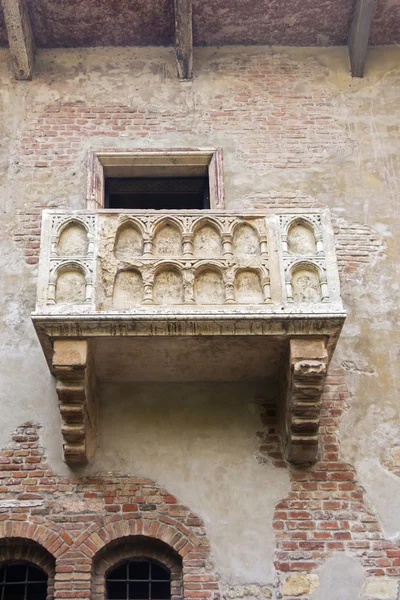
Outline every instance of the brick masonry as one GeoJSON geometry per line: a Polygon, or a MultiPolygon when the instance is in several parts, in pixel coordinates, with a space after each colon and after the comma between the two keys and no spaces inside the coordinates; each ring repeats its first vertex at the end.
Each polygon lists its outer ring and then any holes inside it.
{"type": "MultiPolygon", "coordinates": [[[[185,101],[160,109],[139,101],[131,104],[113,103],[95,104],[84,101],[57,101],[48,105],[36,104],[21,124],[15,153],[19,168],[27,172],[50,171],[55,179],[67,171],[74,180],[77,167],[81,170],[89,147],[127,147],[127,140],[146,148],[162,138],[181,139],[194,133],[200,144],[209,145],[211,140],[224,140],[244,169],[259,176],[296,172],[317,172],[338,156],[352,154],[357,148],[357,142],[344,125],[342,112],[330,87],[315,85],[316,72],[325,77],[327,70],[314,60],[299,62],[282,53],[266,55],[237,55],[207,62],[202,68],[203,75],[209,78],[217,77],[235,82],[230,88],[224,87],[224,93],[212,92],[207,98],[192,103],[190,92],[185,101]]],[[[368,226],[338,219],[338,255],[345,272],[352,271],[381,251],[381,242],[368,226]]],[[[27,263],[34,265],[38,263],[39,222],[41,209],[50,204],[31,201],[17,213],[18,224],[13,236],[23,252],[27,263]]],[[[242,207],[266,209],[270,204],[291,208],[316,206],[317,200],[296,192],[277,192],[273,198],[269,190],[236,199],[242,207]]],[[[65,206],[70,200],[61,196],[51,202],[51,206],[65,206]]]]}
{"type": "MultiPolygon", "coordinates": [[[[296,63],[286,55],[272,55],[266,58],[261,56],[237,56],[220,63],[211,62],[204,66],[204,73],[211,77],[219,75],[221,70],[235,79],[235,85],[229,93],[211,95],[206,104],[198,103],[156,110],[141,102],[136,105],[116,104],[91,105],[83,101],[58,101],[47,106],[36,105],[22,124],[19,132],[16,154],[19,169],[36,171],[50,169],[56,178],[67,169],[82,168],[82,159],[88,146],[126,146],[126,140],[139,140],[142,147],[165,136],[183,136],[195,133],[199,140],[211,140],[226,136],[229,144],[231,138],[240,139],[240,144],[235,143],[235,152],[245,167],[259,175],[283,169],[304,170],[325,162],[327,158],[352,146],[352,142],[336,120],[334,98],[328,89],[313,87],[316,66],[313,62],[296,63]],[[309,84],[306,92],[299,92],[298,81],[309,84]]],[[[37,264],[39,233],[39,214],[44,205],[39,201],[32,207],[32,200],[18,214],[18,223],[14,238],[22,248],[28,264],[37,264]]],[[[249,207],[263,208],[268,203],[256,197],[248,200],[249,207]]],[[[293,206],[307,206],[306,198],[296,195],[293,206]]],[[[282,195],[280,203],[291,207],[293,203],[282,195]]],[[[68,200],[59,199],[54,202],[59,206],[68,200]]],[[[247,204],[244,197],[241,202],[247,204]]]]}
{"type": "Polygon", "coordinates": [[[379,520],[367,502],[363,488],[359,485],[354,468],[340,459],[339,421],[352,398],[346,386],[343,369],[330,371],[323,394],[320,429],[320,458],[312,468],[294,468],[287,465],[283,459],[276,410],[275,406],[266,406],[261,418],[266,431],[258,433],[261,437],[260,455],[271,461],[278,468],[289,468],[291,492],[276,505],[273,525],[276,537],[275,565],[280,583],[284,581],[288,573],[313,571],[335,552],[344,552],[357,558],[365,570],[366,576],[376,578],[388,576],[400,581],[400,550],[397,544],[384,539],[379,520]]]}
{"type": "MultiPolygon", "coordinates": [[[[22,538],[32,545],[39,545],[42,553],[53,558],[55,563],[54,584],[54,598],[96,598],[95,589],[92,595],[92,573],[99,575],[94,566],[106,558],[119,557],[116,539],[125,545],[134,539],[152,538],[160,545],[166,545],[182,564],[184,598],[195,600],[215,600],[218,596],[219,585],[210,561],[210,549],[203,522],[166,490],[159,487],[149,479],[104,475],[82,479],[57,477],[46,464],[44,451],[39,440],[40,426],[26,422],[13,433],[11,444],[0,453],[0,549],[7,545],[18,556],[17,547],[22,538]],[[109,547],[112,553],[104,554],[109,547]]],[[[48,600],[53,598],[51,586],[48,600]]],[[[46,569],[52,578],[51,566],[46,569]]]]}
{"type": "MultiPolygon", "coordinates": [[[[218,600],[220,594],[218,579],[213,571],[210,548],[203,521],[164,489],[160,489],[154,481],[141,478],[105,474],[81,479],[56,476],[46,464],[45,451],[40,443],[40,425],[26,423],[12,433],[12,443],[0,453],[0,547],[7,541],[10,554],[21,542],[21,538],[29,540],[27,551],[35,552],[41,565],[45,560],[51,579],[54,573],[54,598],[99,598],[105,568],[99,570],[102,560],[108,566],[121,555],[118,539],[125,545],[146,538],[168,545],[182,565],[184,597],[190,599],[218,600]]],[[[350,400],[342,369],[330,372],[324,392],[321,425],[320,460],[311,468],[289,467],[283,458],[276,409],[273,405],[265,405],[262,417],[263,430],[259,432],[260,442],[259,462],[271,461],[277,469],[289,469],[291,490],[276,506],[273,521],[276,539],[275,567],[277,575],[275,593],[278,599],[281,587],[289,573],[311,573],[335,552],[344,552],[358,558],[368,578],[400,580],[400,551],[396,543],[385,540],[378,520],[366,501],[364,491],[357,481],[354,469],[340,459],[339,421],[350,400]]],[[[136,553],[133,544],[129,552],[136,553]]],[[[53,598],[51,586],[49,598],[53,598]]]]}
{"type": "MultiPolygon", "coordinates": [[[[300,74],[291,71],[286,91],[279,83],[282,72],[262,75],[256,71],[260,89],[259,95],[244,90],[232,98],[216,97],[205,115],[200,118],[197,127],[200,136],[236,131],[246,136],[246,141],[237,149],[246,165],[260,173],[273,169],[290,168],[309,169],[315,164],[323,162],[328,154],[341,151],[348,142],[335,121],[333,102],[327,92],[321,92],[321,97],[294,95],[292,87],[300,74]],[[266,148],[265,138],[274,140],[266,148]],[[266,81],[271,86],[266,94],[266,81]]],[[[169,114],[161,115],[139,107],[112,105],[93,107],[81,102],[57,102],[27,120],[21,133],[19,150],[20,164],[25,168],[51,168],[57,177],[57,170],[71,167],[80,159],[85,142],[89,139],[95,146],[97,138],[113,140],[123,135],[138,139],[155,138],[163,134],[191,132],[194,115],[169,114]]],[[[383,245],[379,237],[366,224],[348,223],[340,217],[336,222],[338,263],[343,273],[353,272],[376,255],[382,255],[383,245]]],[[[48,202],[31,202],[17,212],[17,228],[13,233],[14,240],[21,248],[28,264],[37,265],[40,242],[40,215],[43,208],[66,206],[66,199],[48,202]]],[[[316,199],[297,192],[266,192],[260,197],[244,198],[242,204],[250,208],[265,209],[272,205],[287,208],[312,208],[319,204],[316,199]]],[[[312,69],[303,76],[311,78],[312,69]]]]}
{"type": "Polygon", "coordinates": [[[242,159],[260,173],[273,168],[285,168],[304,169],[325,161],[328,155],[340,152],[350,144],[347,134],[337,121],[334,98],[329,89],[314,86],[316,62],[295,63],[290,57],[280,54],[267,57],[260,56],[236,56],[226,64],[211,62],[203,67],[203,73],[220,75],[221,68],[236,81],[230,92],[212,95],[205,105],[169,108],[165,110],[153,110],[144,103],[135,105],[117,104],[90,105],[83,101],[59,101],[47,106],[38,106],[24,124],[20,134],[19,152],[20,164],[26,167],[65,167],[73,164],[84,140],[91,139],[94,145],[99,138],[141,139],[145,147],[147,139],[155,139],[163,135],[177,133],[181,135],[195,131],[200,139],[217,137],[220,133],[241,136],[241,142],[238,148],[242,159]],[[308,91],[299,91],[299,79],[303,82],[302,88],[308,91]]]}

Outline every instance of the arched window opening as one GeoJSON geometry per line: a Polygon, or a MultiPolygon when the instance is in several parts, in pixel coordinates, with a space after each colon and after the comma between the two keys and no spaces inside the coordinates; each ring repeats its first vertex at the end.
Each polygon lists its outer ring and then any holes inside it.
{"type": "Polygon", "coordinates": [[[171,578],[170,571],[154,560],[140,559],[136,559],[127,560],[115,567],[107,574],[106,581],[106,600],[170,600],[171,596],[171,578]]]}
{"type": "Polygon", "coordinates": [[[0,566],[0,600],[46,600],[47,596],[47,591],[48,575],[41,569],[28,563],[20,562],[10,562],[0,566]]]}
{"type": "Polygon", "coordinates": [[[184,600],[182,559],[176,550],[161,540],[140,535],[131,535],[114,539],[104,546],[96,555],[93,562],[92,593],[91,600],[184,600]]]}

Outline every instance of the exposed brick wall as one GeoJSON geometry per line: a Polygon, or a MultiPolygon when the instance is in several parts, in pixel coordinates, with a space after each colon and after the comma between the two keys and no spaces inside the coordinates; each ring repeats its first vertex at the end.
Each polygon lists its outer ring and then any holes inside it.
{"type": "Polygon", "coordinates": [[[98,553],[103,560],[108,544],[114,550],[118,539],[125,544],[130,540],[148,538],[168,545],[181,561],[184,583],[184,596],[189,599],[204,600],[214,599],[218,593],[219,585],[210,565],[210,549],[203,522],[166,490],[159,487],[151,480],[141,478],[104,475],[82,479],[57,477],[46,464],[44,451],[39,442],[39,426],[27,423],[14,432],[11,443],[0,455],[0,548],[8,540],[23,538],[39,544],[55,559],[54,599],[66,598],[83,599],[91,597],[92,574],[98,553]]]}
{"type": "MultiPolygon", "coordinates": [[[[329,373],[323,395],[320,428],[320,459],[312,468],[301,468],[289,467],[291,492],[277,504],[273,524],[276,534],[276,546],[275,565],[281,582],[290,572],[311,572],[320,565],[335,551],[342,551],[357,557],[368,575],[376,577],[385,576],[400,578],[400,549],[396,543],[385,540],[378,520],[366,501],[364,490],[357,482],[354,468],[342,461],[340,456],[339,421],[351,398],[341,369],[329,373]]],[[[278,467],[284,466],[277,417],[274,407],[266,406],[262,419],[266,429],[260,447],[260,452],[278,467]]]]}
{"type": "Polygon", "coordinates": [[[305,194],[298,190],[292,191],[284,191],[268,190],[260,194],[252,194],[246,197],[241,200],[241,207],[245,208],[261,210],[267,210],[271,208],[280,209],[297,209],[299,210],[309,208],[322,208],[325,206],[316,199],[311,196],[305,194]]]}
{"type": "MultiPolygon", "coordinates": [[[[294,94],[292,89],[299,75],[296,68],[288,73],[283,86],[280,74],[286,70],[266,74],[264,65],[262,74],[259,66],[245,74],[250,84],[257,78],[257,95],[246,87],[239,93],[234,92],[232,96],[216,96],[206,114],[154,113],[143,107],[133,107],[117,105],[89,106],[82,102],[59,102],[42,109],[28,119],[21,134],[20,145],[21,165],[27,168],[52,168],[57,174],[57,167],[65,168],[76,163],[80,158],[84,142],[88,139],[95,145],[97,137],[120,138],[122,145],[126,146],[126,134],[133,138],[146,138],[153,139],[171,132],[191,132],[195,123],[200,134],[222,131],[228,135],[241,133],[247,141],[237,146],[243,161],[257,171],[279,168],[310,168],[313,163],[323,160],[327,152],[336,151],[346,142],[335,121],[332,100],[327,92],[321,91],[321,97],[294,94]],[[273,86],[267,88],[268,77],[272,78],[273,86]]],[[[383,253],[382,241],[367,225],[347,222],[339,217],[336,221],[337,251],[340,271],[344,276],[353,272],[383,253]]],[[[34,265],[38,262],[40,239],[40,212],[45,207],[65,207],[67,200],[61,199],[49,203],[28,203],[17,215],[17,228],[13,235],[14,239],[22,249],[27,263],[34,265]]],[[[267,191],[261,195],[256,194],[242,199],[241,208],[267,209],[271,207],[294,208],[311,208],[322,205],[317,200],[298,191],[289,192],[267,191]]],[[[87,168],[80,162],[80,168],[87,168]]]]}
{"type": "Polygon", "coordinates": [[[21,248],[27,264],[33,265],[37,264],[39,260],[41,227],[41,214],[46,205],[41,203],[37,203],[18,211],[16,217],[17,221],[17,225],[13,232],[13,238],[17,245],[17,246],[21,248]]]}
{"type": "Polygon", "coordinates": [[[221,133],[240,137],[241,143],[237,145],[242,158],[259,172],[264,172],[272,168],[308,168],[317,163],[324,162],[327,156],[338,152],[349,143],[347,134],[335,119],[336,112],[335,99],[329,88],[315,85],[316,69],[323,76],[327,71],[315,61],[296,62],[284,54],[264,55],[255,56],[237,55],[226,56],[203,65],[202,72],[206,75],[214,75],[231,80],[230,90],[225,85],[223,94],[211,94],[207,100],[185,107],[171,104],[166,110],[153,110],[145,103],[130,105],[110,103],[94,106],[81,101],[58,101],[48,107],[39,107],[28,119],[20,135],[20,149],[21,163],[25,166],[50,167],[64,167],[74,162],[84,140],[91,138],[95,141],[99,137],[146,140],[168,133],[196,133],[203,139],[221,133]]]}
{"type": "Polygon", "coordinates": [[[39,262],[41,227],[41,218],[43,209],[55,207],[61,208],[63,205],[59,202],[52,202],[50,203],[40,202],[27,203],[25,208],[17,211],[16,218],[17,224],[13,231],[13,238],[17,246],[21,248],[27,264],[31,265],[35,265],[39,262]]]}
{"type": "Polygon", "coordinates": [[[336,250],[339,270],[343,283],[348,275],[355,272],[369,264],[373,263],[376,259],[384,257],[386,248],[384,243],[377,233],[365,224],[353,222],[348,222],[341,218],[335,218],[336,250]]]}
{"type": "MultiPolygon", "coordinates": [[[[183,596],[190,599],[217,600],[219,592],[219,583],[210,565],[210,548],[203,522],[186,507],[179,504],[177,499],[148,479],[106,474],[81,479],[55,476],[45,463],[45,454],[39,440],[40,427],[27,423],[14,432],[11,443],[0,455],[0,548],[6,541],[18,543],[24,538],[41,545],[45,556],[52,555],[55,561],[55,598],[98,598],[103,592],[104,574],[110,565],[131,553],[135,555],[152,539],[156,540],[150,556],[162,558],[175,569],[175,582],[179,581],[181,564],[184,584],[183,596]]],[[[288,574],[312,572],[335,552],[342,551],[358,558],[368,577],[390,577],[400,580],[400,551],[396,543],[385,540],[378,520],[366,501],[364,491],[357,481],[354,469],[341,460],[338,426],[340,418],[350,399],[342,369],[330,372],[324,392],[321,419],[320,459],[312,468],[297,468],[287,465],[283,458],[276,408],[267,404],[261,419],[265,429],[261,433],[259,462],[271,461],[276,468],[289,468],[291,491],[276,506],[273,522],[276,538],[275,566],[277,573],[277,593],[288,574]]],[[[178,582],[174,594],[175,600],[181,597],[178,582]]]]}
{"type": "MultiPolygon", "coordinates": [[[[126,147],[128,140],[140,140],[140,146],[153,145],[155,140],[191,134],[198,136],[199,143],[207,145],[224,136],[230,152],[234,152],[241,161],[244,170],[261,175],[283,169],[309,171],[317,165],[328,165],[330,158],[344,152],[351,152],[356,144],[342,123],[342,116],[335,96],[328,86],[315,85],[316,73],[326,76],[326,69],[314,60],[296,61],[280,53],[266,56],[231,55],[219,58],[203,65],[202,72],[208,77],[219,76],[223,82],[231,81],[230,87],[224,86],[224,93],[215,93],[206,86],[204,97],[193,103],[168,105],[165,110],[153,109],[142,101],[132,105],[110,103],[95,105],[80,101],[59,101],[47,106],[35,105],[20,129],[16,155],[20,169],[50,169],[54,176],[53,187],[57,189],[56,178],[67,168],[86,168],[82,162],[83,153],[88,146],[107,145],[107,140],[115,147],[126,147]]],[[[379,239],[371,243],[372,232],[367,226],[347,224],[339,219],[338,252],[342,270],[346,273],[353,271],[369,259],[368,254],[378,252],[379,239]]],[[[295,191],[284,193],[267,191],[240,199],[241,207],[265,209],[269,206],[296,207],[315,207],[317,200],[295,191]]],[[[23,249],[28,264],[36,264],[38,252],[38,219],[31,213],[32,207],[29,202],[19,214],[16,239],[23,249]]],[[[54,201],[59,206],[69,199],[54,201]]]]}
{"type": "MultiPolygon", "coordinates": [[[[161,137],[194,134],[198,137],[200,144],[209,145],[211,140],[225,136],[230,148],[234,139],[235,152],[245,168],[259,174],[282,169],[308,169],[317,163],[325,163],[328,156],[333,156],[352,143],[336,118],[335,99],[329,89],[314,85],[316,69],[326,71],[314,61],[298,62],[283,54],[263,56],[230,55],[202,65],[206,77],[222,76],[231,82],[230,89],[225,85],[223,94],[211,92],[209,97],[182,105],[172,104],[164,110],[155,110],[143,101],[132,105],[110,103],[101,105],[89,104],[83,101],[59,101],[47,106],[35,104],[19,130],[17,148],[15,154],[19,169],[50,169],[54,176],[53,188],[57,189],[57,178],[67,167],[83,169],[82,154],[88,143],[94,147],[101,138],[101,145],[126,146],[126,140],[141,140],[140,145],[145,147],[161,137]],[[304,91],[299,92],[299,81],[304,91]]],[[[31,203],[27,203],[26,208],[19,213],[16,240],[22,247],[28,264],[37,264],[38,220],[32,212],[31,203]]],[[[271,203],[284,205],[308,206],[306,196],[289,194],[271,198],[271,203]]],[[[243,198],[243,206],[263,208],[269,204],[264,198],[243,198]]]]}

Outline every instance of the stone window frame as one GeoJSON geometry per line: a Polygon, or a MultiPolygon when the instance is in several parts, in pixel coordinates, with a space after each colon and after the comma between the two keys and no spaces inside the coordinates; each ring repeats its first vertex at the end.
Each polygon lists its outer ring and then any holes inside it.
{"type": "Polygon", "coordinates": [[[127,560],[132,559],[154,560],[170,572],[171,580],[171,591],[170,600],[183,600],[184,596],[182,558],[172,547],[160,540],[139,535],[133,535],[119,538],[109,543],[98,552],[94,558],[92,570],[92,600],[104,600],[106,591],[106,577],[109,572],[127,560]]]}
{"type": "Polygon", "coordinates": [[[13,563],[28,564],[44,571],[48,575],[47,586],[47,591],[46,600],[54,600],[55,566],[55,559],[48,551],[37,542],[26,538],[11,538],[4,538],[0,539],[0,566],[13,563]]]}
{"type": "Polygon", "coordinates": [[[223,174],[223,160],[221,148],[172,148],[150,149],[115,149],[105,148],[101,149],[91,150],[89,157],[87,184],[87,209],[96,210],[104,208],[105,188],[105,177],[115,172],[117,177],[118,168],[141,167],[139,166],[161,167],[167,170],[168,176],[173,176],[175,167],[184,167],[203,166],[208,168],[208,172],[210,192],[210,210],[221,210],[225,209],[223,174]]]}

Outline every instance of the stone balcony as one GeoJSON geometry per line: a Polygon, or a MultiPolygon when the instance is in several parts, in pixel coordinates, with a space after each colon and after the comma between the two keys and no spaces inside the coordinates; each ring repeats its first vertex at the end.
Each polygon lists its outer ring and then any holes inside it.
{"type": "Polygon", "coordinates": [[[36,308],[32,318],[50,368],[57,379],[57,389],[63,421],[64,455],[68,464],[81,464],[90,460],[96,450],[96,382],[100,380],[143,381],[228,381],[265,379],[277,386],[287,460],[297,463],[312,463],[317,457],[320,398],[328,365],[346,316],[341,302],[332,228],[328,210],[250,212],[208,211],[76,211],[46,210],[43,214],[42,235],[36,308]]]}

